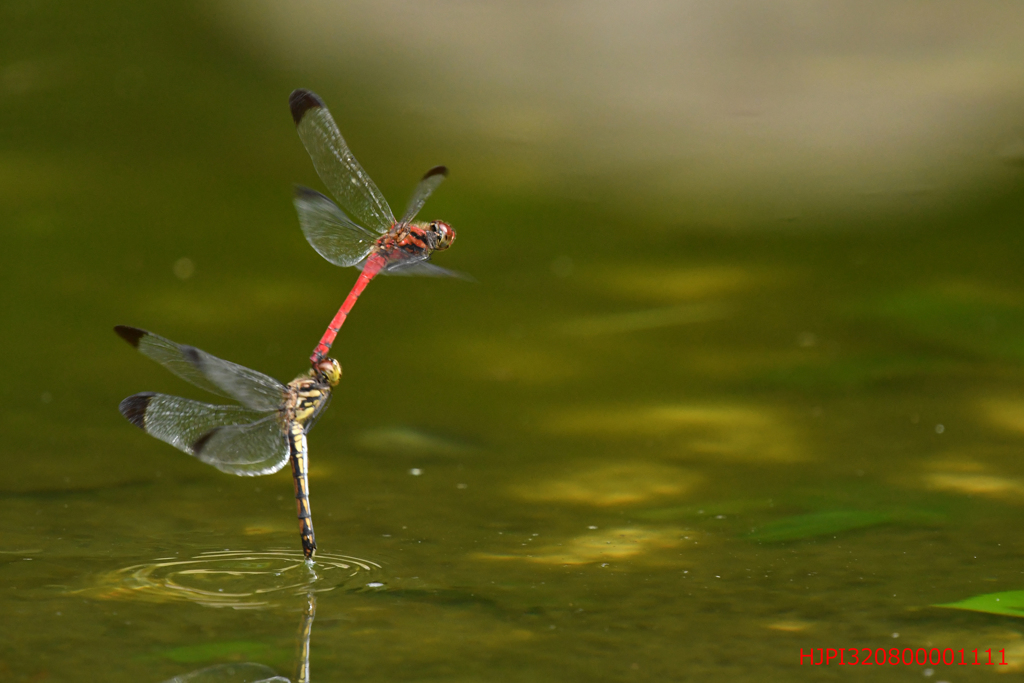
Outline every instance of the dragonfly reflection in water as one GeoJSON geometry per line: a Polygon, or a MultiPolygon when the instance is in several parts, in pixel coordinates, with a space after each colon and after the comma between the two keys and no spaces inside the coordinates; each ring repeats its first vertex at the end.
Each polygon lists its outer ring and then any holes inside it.
{"type": "Polygon", "coordinates": [[[298,89],[291,93],[289,103],[298,134],[320,178],[337,200],[340,208],[326,196],[304,187],[297,187],[294,201],[302,229],[308,241],[321,256],[337,266],[357,266],[362,272],[312,354],[311,362],[315,365],[326,356],[349,312],[371,279],[379,273],[391,274],[466,277],[461,274],[428,263],[431,253],[449,248],[456,237],[454,229],[443,221],[413,222],[423,205],[448,174],[448,169],[441,165],[430,169],[419,182],[401,219],[396,220],[386,200],[351,152],[323,101],[310,90],[298,89]]]}
{"type": "Polygon", "coordinates": [[[243,406],[212,405],[179,397],[154,393],[140,393],[124,399],[119,406],[121,413],[131,422],[151,435],[225,472],[242,476],[257,476],[277,472],[291,461],[303,551],[306,559],[312,559],[316,547],[308,496],[308,459],[306,435],[329,402],[332,388],[340,382],[341,368],[335,359],[323,358],[307,373],[285,385],[264,374],[218,358],[191,346],[182,345],[141,329],[117,325],[116,333],[141,352],[181,378],[212,393],[239,401],[243,406]]]}
{"type": "MultiPolygon", "coordinates": [[[[213,683],[219,681],[235,683],[242,681],[246,683],[293,683],[290,679],[277,675],[275,671],[266,665],[249,662],[237,664],[224,664],[208,667],[172,678],[163,683],[213,683]]],[[[310,637],[316,609],[315,595],[309,594],[307,598],[307,605],[301,621],[297,641],[297,657],[294,683],[310,683],[310,637]]]]}

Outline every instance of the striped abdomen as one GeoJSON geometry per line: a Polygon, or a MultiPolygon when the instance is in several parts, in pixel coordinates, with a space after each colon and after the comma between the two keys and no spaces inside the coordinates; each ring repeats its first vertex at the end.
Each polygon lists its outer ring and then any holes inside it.
{"type": "Polygon", "coordinates": [[[311,517],[308,482],[308,454],[303,424],[296,420],[290,424],[288,435],[291,462],[301,539],[304,555],[308,559],[312,559],[316,549],[316,542],[311,517]]]}
{"type": "Polygon", "coordinates": [[[295,401],[291,420],[288,424],[288,438],[300,532],[304,555],[311,560],[316,549],[316,544],[310,510],[308,476],[308,451],[305,433],[326,405],[330,395],[330,387],[308,378],[295,380],[291,385],[294,391],[295,401]]]}

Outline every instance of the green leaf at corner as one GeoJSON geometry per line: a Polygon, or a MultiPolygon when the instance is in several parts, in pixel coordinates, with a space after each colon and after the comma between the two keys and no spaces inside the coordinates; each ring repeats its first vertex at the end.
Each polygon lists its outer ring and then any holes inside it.
{"type": "Polygon", "coordinates": [[[1024,590],[1019,590],[979,595],[958,602],[932,605],[937,607],[966,610],[1019,617],[1024,617],[1024,590]]]}
{"type": "Polygon", "coordinates": [[[747,539],[763,542],[782,542],[834,534],[845,531],[877,525],[891,521],[890,515],[880,512],[848,510],[818,512],[784,518],[766,524],[746,535],[747,539]]]}

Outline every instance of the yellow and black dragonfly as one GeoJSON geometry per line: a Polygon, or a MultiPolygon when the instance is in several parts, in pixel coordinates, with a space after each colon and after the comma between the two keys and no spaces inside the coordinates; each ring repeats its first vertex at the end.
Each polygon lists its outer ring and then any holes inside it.
{"type": "Polygon", "coordinates": [[[149,434],[225,472],[242,476],[257,476],[277,472],[290,460],[294,479],[301,538],[305,557],[311,560],[316,548],[309,503],[307,434],[329,402],[332,389],[341,380],[341,366],[335,359],[325,357],[308,372],[285,385],[264,374],[221,359],[194,347],[181,345],[155,334],[134,327],[116,326],[115,332],[144,355],[156,361],[181,378],[212,393],[236,400],[242,406],[214,405],[158,393],[139,393],[124,399],[119,406],[120,411],[129,421],[149,434]]]}

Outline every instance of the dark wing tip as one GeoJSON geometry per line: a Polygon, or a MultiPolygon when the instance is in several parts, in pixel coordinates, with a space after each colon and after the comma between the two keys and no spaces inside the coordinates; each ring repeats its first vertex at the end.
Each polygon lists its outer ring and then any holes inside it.
{"type": "Polygon", "coordinates": [[[289,105],[295,124],[298,125],[307,111],[312,108],[325,106],[323,101],[314,92],[304,89],[296,89],[289,95],[289,105]]]}
{"type": "Polygon", "coordinates": [[[123,325],[118,325],[113,329],[119,336],[134,347],[137,348],[142,337],[148,334],[145,330],[123,325]]]}
{"type": "Polygon", "coordinates": [[[424,175],[422,180],[425,180],[431,177],[438,175],[445,177],[449,176],[449,171],[447,167],[442,165],[440,165],[432,168],[424,175]]]}
{"type": "Polygon", "coordinates": [[[145,430],[145,415],[154,393],[140,393],[124,399],[119,405],[119,409],[122,415],[134,425],[141,429],[145,430]]]}
{"type": "Polygon", "coordinates": [[[197,458],[213,436],[219,431],[220,427],[215,427],[201,436],[192,445],[192,452],[197,458]]]}
{"type": "Polygon", "coordinates": [[[191,346],[183,346],[180,347],[181,353],[183,358],[198,370],[202,371],[203,365],[203,359],[200,350],[191,346]]]}
{"type": "Polygon", "coordinates": [[[299,185],[294,185],[294,198],[305,199],[325,196],[320,193],[307,187],[299,185]]]}

